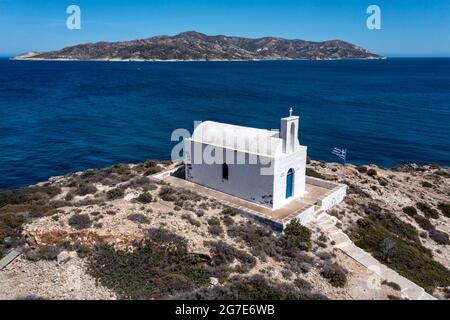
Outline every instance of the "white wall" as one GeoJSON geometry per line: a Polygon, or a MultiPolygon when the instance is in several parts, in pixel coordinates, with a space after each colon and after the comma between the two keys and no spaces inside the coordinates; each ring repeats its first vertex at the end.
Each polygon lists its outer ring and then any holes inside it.
{"type": "MultiPolygon", "coordinates": [[[[201,160],[202,155],[208,145],[188,139],[185,140],[186,179],[193,182],[254,202],[270,207],[272,207],[273,183],[273,172],[268,175],[261,175],[261,168],[269,166],[273,159],[268,157],[259,157],[263,163],[269,163],[269,165],[264,165],[258,162],[257,164],[248,164],[248,154],[244,153],[236,152],[236,156],[244,155],[246,164],[236,164],[236,160],[233,165],[231,161],[227,161],[229,180],[222,179],[222,163],[204,164],[196,164],[197,160],[201,160]]],[[[224,149],[217,147],[216,152],[222,153],[225,160],[226,159],[224,149]]]]}
{"type": "Polygon", "coordinates": [[[305,181],[306,159],[306,153],[307,149],[306,146],[299,146],[299,148],[296,152],[289,154],[285,154],[275,159],[274,174],[274,183],[273,208],[276,209],[281,207],[291,201],[292,199],[300,197],[305,193],[305,181]],[[293,192],[293,197],[286,200],[286,191],[287,173],[291,167],[294,171],[293,192]]]}
{"type": "MultiPolygon", "coordinates": [[[[315,210],[314,204],[303,211],[295,217],[300,223],[304,225],[308,223],[314,219],[315,215],[315,210]]],[[[287,225],[292,219],[291,220],[284,225],[287,225]]]]}
{"type": "MultiPolygon", "coordinates": [[[[212,148],[208,144],[204,144],[190,139],[185,139],[185,147],[186,179],[193,182],[254,202],[276,209],[280,208],[294,199],[303,196],[305,192],[305,180],[306,160],[307,146],[299,146],[297,151],[289,154],[283,154],[275,158],[259,156],[262,163],[250,164],[248,160],[249,154],[240,152],[233,153],[238,157],[243,154],[245,158],[245,164],[231,164],[227,161],[229,169],[229,180],[222,179],[222,162],[209,164],[201,163],[196,164],[196,159],[203,159],[203,154],[206,148],[212,148]],[[291,167],[294,171],[293,190],[293,196],[286,200],[286,191],[287,173],[291,167]],[[268,166],[273,165],[273,171],[266,175],[261,174],[261,169],[268,166]]],[[[225,159],[226,152],[220,147],[214,148],[223,155],[221,159],[225,159]]]]}
{"type": "Polygon", "coordinates": [[[333,207],[343,201],[346,195],[346,191],[347,187],[343,185],[338,188],[335,188],[332,193],[318,200],[317,203],[320,207],[323,210],[327,210],[333,207]]]}

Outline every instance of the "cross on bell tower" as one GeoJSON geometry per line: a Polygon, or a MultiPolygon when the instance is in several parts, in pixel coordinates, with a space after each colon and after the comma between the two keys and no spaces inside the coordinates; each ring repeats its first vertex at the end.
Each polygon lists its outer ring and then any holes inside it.
{"type": "Polygon", "coordinates": [[[293,115],[293,109],[292,106],[289,110],[289,117],[281,118],[280,131],[280,138],[283,139],[283,152],[287,153],[291,153],[296,151],[299,145],[298,136],[299,121],[299,117],[293,115]]]}

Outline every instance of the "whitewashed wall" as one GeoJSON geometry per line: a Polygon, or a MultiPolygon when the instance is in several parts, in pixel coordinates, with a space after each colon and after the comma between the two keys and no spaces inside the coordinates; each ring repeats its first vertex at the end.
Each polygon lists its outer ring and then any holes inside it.
{"type": "Polygon", "coordinates": [[[274,210],[281,207],[293,199],[300,197],[305,193],[305,181],[306,159],[307,146],[299,146],[299,150],[290,154],[284,154],[276,158],[274,168],[274,185],[273,198],[274,210]],[[287,173],[291,168],[294,169],[293,196],[292,198],[286,199],[286,193],[287,173]]]}
{"type": "Polygon", "coordinates": [[[346,195],[346,191],[347,187],[343,185],[339,187],[334,189],[330,194],[317,201],[317,205],[319,205],[322,210],[327,210],[333,207],[343,201],[346,195]]]}
{"type": "MultiPolygon", "coordinates": [[[[268,157],[261,157],[262,162],[270,165],[257,164],[228,164],[228,180],[222,179],[222,164],[196,164],[196,159],[201,156],[208,145],[188,139],[185,139],[186,179],[193,182],[254,202],[270,207],[272,207],[271,203],[274,185],[273,184],[273,170],[271,175],[261,175],[261,168],[270,166],[273,159],[268,157]],[[201,150],[200,154],[194,150],[201,150]]],[[[245,163],[248,163],[248,154],[236,152],[236,156],[245,155],[245,163]]],[[[216,151],[221,152],[225,155],[224,149],[217,147],[216,151]]]]}

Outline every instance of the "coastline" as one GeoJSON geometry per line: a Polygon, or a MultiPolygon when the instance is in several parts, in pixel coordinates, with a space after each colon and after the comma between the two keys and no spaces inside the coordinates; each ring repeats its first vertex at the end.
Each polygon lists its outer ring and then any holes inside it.
{"type": "Polygon", "coordinates": [[[15,61],[47,61],[70,62],[135,62],[251,62],[274,61],[334,61],[357,60],[385,60],[389,57],[380,57],[358,58],[350,58],[328,59],[264,59],[72,59],[60,58],[54,59],[32,58],[33,57],[28,58],[12,57],[8,60],[15,61]]]}
{"type": "MultiPolygon", "coordinates": [[[[345,164],[338,162],[322,160],[318,159],[310,160],[316,163],[321,163],[327,166],[335,166],[344,168],[361,167],[366,166],[388,171],[407,171],[422,170],[420,168],[438,168],[450,171],[450,167],[442,164],[436,163],[427,163],[423,164],[409,163],[397,164],[393,166],[387,167],[380,165],[372,163],[360,164],[356,164],[349,162],[345,164]]],[[[103,168],[101,167],[92,167],[77,171],[62,172],[58,175],[50,176],[46,179],[39,181],[30,184],[17,187],[0,187],[0,191],[12,190],[16,190],[33,187],[40,186],[56,179],[56,180],[70,175],[77,174],[82,174],[87,171],[98,170],[103,168]]],[[[141,164],[142,163],[126,163],[126,165],[133,166],[141,164]]],[[[170,160],[157,160],[163,162],[173,162],[170,160]]],[[[111,165],[114,166],[119,165],[122,163],[118,163],[111,165]]]]}

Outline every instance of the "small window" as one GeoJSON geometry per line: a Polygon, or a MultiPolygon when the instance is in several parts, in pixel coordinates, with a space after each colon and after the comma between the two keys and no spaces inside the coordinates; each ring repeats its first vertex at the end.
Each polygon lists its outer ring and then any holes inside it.
{"type": "Polygon", "coordinates": [[[228,165],[224,163],[222,166],[222,179],[227,180],[228,180],[228,165]]]}

